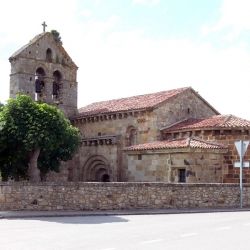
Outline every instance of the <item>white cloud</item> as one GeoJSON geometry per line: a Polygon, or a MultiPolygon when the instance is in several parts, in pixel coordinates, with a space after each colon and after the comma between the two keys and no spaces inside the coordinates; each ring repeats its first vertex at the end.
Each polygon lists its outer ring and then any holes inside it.
{"type": "Polygon", "coordinates": [[[203,33],[206,34],[213,32],[215,32],[224,31],[226,34],[225,38],[229,40],[233,40],[233,39],[238,37],[243,31],[250,30],[250,1],[248,0],[224,0],[220,9],[220,17],[218,21],[214,25],[208,26],[203,27],[203,33]]]}
{"type": "Polygon", "coordinates": [[[93,14],[91,10],[89,9],[83,9],[81,12],[81,13],[84,17],[88,17],[87,18],[92,16],[93,14]]]}
{"type": "MultiPolygon", "coordinates": [[[[126,33],[120,27],[120,17],[113,16],[101,21],[92,16],[79,21],[79,17],[82,13],[82,9],[77,8],[77,0],[63,1],[57,14],[58,2],[46,0],[39,7],[39,12],[29,13],[30,9],[13,12],[13,21],[8,17],[12,10],[13,0],[8,0],[5,7],[0,9],[0,22],[5,23],[8,19],[11,23],[1,26],[0,51],[1,85],[0,97],[2,101],[7,99],[10,68],[8,60],[8,56],[28,41],[38,33],[42,31],[41,23],[46,19],[50,29],[57,29],[61,34],[63,42],[65,48],[79,67],[78,75],[79,91],[79,107],[92,102],[147,93],[185,86],[191,86],[201,94],[209,102],[222,113],[230,113],[250,119],[250,111],[248,107],[249,92],[248,88],[250,81],[250,54],[244,46],[218,49],[207,43],[198,44],[191,40],[174,40],[145,38],[143,30],[127,29],[126,33]],[[51,9],[47,10],[48,3],[50,3],[51,9]]],[[[26,4],[32,1],[24,0],[22,4],[17,1],[18,8],[25,8],[26,4]]]]}
{"type": "Polygon", "coordinates": [[[160,3],[160,0],[133,0],[133,4],[148,5],[149,6],[156,5],[160,3]]]}
{"type": "Polygon", "coordinates": [[[10,67],[8,63],[4,60],[0,60],[1,75],[0,88],[0,101],[1,103],[5,102],[8,98],[9,94],[9,81],[10,67]]]}
{"type": "Polygon", "coordinates": [[[79,85],[79,102],[80,106],[99,100],[105,100],[158,91],[179,87],[187,86],[191,86],[196,90],[209,102],[222,113],[232,113],[241,117],[250,119],[250,112],[246,103],[248,96],[248,88],[250,80],[250,53],[243,48],[214,49],[210,44],[197,44],[190,40],[160,40],[146,39],[141,31],[128,33],[120,32],[113,32],[108,34],[104,44],[97,43],[93,46],[83,47],[79,74],[81,81],[79,85]]]}

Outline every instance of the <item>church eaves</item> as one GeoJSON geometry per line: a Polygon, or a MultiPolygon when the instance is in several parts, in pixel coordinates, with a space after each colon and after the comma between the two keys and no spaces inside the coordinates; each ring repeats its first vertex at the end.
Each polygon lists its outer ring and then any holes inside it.
{"type": "Polygon", "coordinates": [[[195,149],[210,149],[215,150],[213,149],[224,150],[228,148],[226,146],[222,144],[209,141],[202,140],[198,138],[193,137],[189,137],[187,138],[175,139],[171,140],[157,141],[141,144],[136,145],[125,148],[125,151],[138,151],[153,150],[174,149],[186,149],[190,148],[195,149]]]}

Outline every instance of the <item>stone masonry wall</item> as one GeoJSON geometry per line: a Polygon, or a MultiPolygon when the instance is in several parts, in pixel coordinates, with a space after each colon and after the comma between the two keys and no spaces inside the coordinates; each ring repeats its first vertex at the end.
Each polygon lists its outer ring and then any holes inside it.
{"type": "MultiPolygon", "coordinates": [[[[129,112],[125,117],[118,114],[103,115],[106,119],[92,118],[90,117],[77,122],[73,124],[79,128],[84,139],[91,138],[96,138],[107,135],[119,136],[119,145],[117,145],[117,150],[110,150],[110,145],[108,145],[82,146],[78,155],[80,167],[74,170],[78,178],[74,178],[75,181],[87,181],[83,177],[81,173],[84,172],[84,166],[88,159],[94,155],[101,155],[106,158],[109,162],[113,173],[112,178],[113,181],[126,181],[131,180],[131,175],[136,174],[131,172],[134,169],[128,167],[127,156],[122,150],[126,145],[128,135],[127,134],[128,127],[134,127],[136,130],[136,137],[135,144],[140,144],[155,141],[161,139],[160,129],[163,127],[184,119],[191,117],[207,117],[215,114],[215,111],[213,110],[190,90],[175,97],[151,111],[135,112],[129,112]],[[130,177],[129,176],[128,170],[130,171],[130,177]],[[118,176],[114,176],[116,172],[118,176]]],[[[141,181],[164,181],[168,178],[166,174],[164,180],[159,174],[156,179],[153,175],[151,179],[146,179],[141,181]]],[[[158,161],[153,155],[150,160],[158,161]]],[[[134,181],[137,181],[136,176],[134,181]]]]}
{"type": "Polygon", "coordinates": [[[217,152],[208,152],[196,149],[196,153],[189,150],[187,152],[177,152],[174,150],[158,150],[158,152],[133,152],[128,155],[128,165],[129,181],[143,182],[148,181],[154,181],[152,182],[162,181],[170,183],[178,183],[178,169],[186,169],[186,183],[222,183],[223,156],[224,155],[217,152]]]}
{"type": "Polygon", "coordinates": [[[134,115],[129,115],[125,118],[120,119],[118,118],[112,118],[107,120],[99,121],[90,121],[82,123],[77,123],[75,124],[80,130],[83,136],[87,138],[90,137],[97,137],[98,134],[105,135],[121,135],[122,143],[125,147],[125,140],[126,132],[128,127],[133,126],[137,131],[136,144],[144,143],[150,140],[148,137],[152,138],[151,140],[155,139],[153,136],[157,128],[155,128],[155,118],[152,112],[141,112],[134,115]]]}
{"type": "MultiPolygon", "coordinates": [[[[79,123],[75,124],[80,130],[84,138],[89,138],[93,137],[98,139],[98,133],[102,136],[110,135],[119,136],[119,145],[117,144],[113,146],[108,145],[84,146],[84,143],[82,146],[77,157],[79,158],[79,170],[74,171],[81,173],[84,171],[84,166],[86,162],[91,156],[96,155],[101,155],[108,160],[113,173],[112,178],[113,181],[127,181],[127,164],[125,155],[122,150],[126,145],[126,132],[129,127],[133,127],[137,130],[136,135],[136,144],[144,143],[155,139],[156,132],[155,121],[156,119],[152,112],[148,111],[149,112],[139,112],[135,115],[129,115],[125,118],[119,119],[118,117],[102,121],[79,123]]],[[[82,181],[84,180],[83,176],[78,174],[79,177],[74,179],[82,181]]]]}
{"type": "MultiPolygon", "coordinates": [[[[26,183],[0,184],[0,210],[92,210],[129,209],[141,209],[184,208],[196,208],[239,207],[239,186],[235,184],[178,184],[156,183],[65,183],[61,184],[51,183],[46,183],[36,184],[26,183]]],[[[250,185],[245,185],[243,190],[244,194],[243,199],[243,203],[244,207],[250,207],[250,185]]]]}
{"type": "MultiPolygon", "coordinates": [[[[222,131],[221,130],[219,135],[215,133],[219,131],[215,131],[212,135],[212,133],[208,131],[203,135],[203,139],[216,141],[220,143],[222,143],[228,146],[228,151],[229,152],[224,155],[224,165],[226,166],[223,174],[223,182],[226,183],[239,183],[240,169],[234,167],[234,163],[240,161],[239,156],[234,143],[239,140],[245,140],[249,141],[250,139],[249,131],[240,131],[242,130],[236,131],[232,131],[228,130],[230,131],[222,131]]],[[[243,168],[243,182],[246,183],[250,183],[250,168],[243,168]]],[[[250,157],[250,148],[249,146],[244,156],[244,161],[248,161],[249,163],[250,157]]]]}
{"type": "Polygon", "coordinates": [[[196,96],[193,91],[189,90],[184,92],[173,98],[166,104],[168,105],[163,105],[154,110],[155,116],[157,118],[156,125],[158,134],[157,135],[159,138],[160,133],[159,129],[168,126],[185,119],[192,118],[202,118],[209,117],[217,113],[201,99],[196,96]]]}
{"type": "MultiPolygon", "coordinates": [[[[192,136],[198,137],[204,140],[215,142],[223,144],[228,147],[228,152],[223,154],[223,160],[220,164],[222,167],[222,183],[239,183],[240,169],[234,167],[234,163],[240,161],[238,153],[235,146],[235,142],[241,140],[246,141],[250,141],[250,131],[246,129],[240,128],[236,128],[232,129],[228,128],[222,128],[220,129],[212,128],[209,130],[204,130],[184,131],[176,132],[173,134],[167,132],[163,135],[164,139],[171,139],[174,135],[174,139],[192,136]]],[[[243,183],[250,183],[250,167],[243,167],[243,183]]],[[[244,161],[249,162],[250,160],[250,148],[249,146],[244,156],[244,161]]]]}
{"type": "MultiPolygon", "coordinates": [[[[234,167],[234,163],[240,161],[239,156],[235,146],[235,141],[243,140],[250,141],[250,132],[247,130],[229,130],[231,129],[225,130],[211,130],[205,131],[195,131],[195,136],[202,138],[200,139],[221,143],[228,147],[228,152],[224,154],[224,160],[222,164],[223,168],[223,174],[222,178],[224,183],[238,183],[239,181],[240,169],[234,167]]],[[[243,183],[250,183],[250,168],[243,168],[243,183]]],[[[250,148],[249,146],[244,156],[244,161],[250,161],[250,148]]],[[[186,135],[183,132],[179,137],[189,136],[191,132],[187,132],[186,135]]],[[[178,134],[176,137],[178,138],[178,134]]]]}
{"type": "Polygon", "coordinates": [[[19,52],[18,56],[11,59],[10,89],[10,97],[15,98],[16,94],[21,93],[29,95],[35,100],[35,73],[38,68],[43,68],[45,74],[44,79],[44,86],[42,96],[39,96],[39,100],[41,100],[51,104],[56,103],[60,109],[64,112],[66,116],[73,116],[77,114],[77,81],[76,83],[77,68],[72,65],[72,61],[60,46],[55,43],[52,35],[48,32],[39,39],[35,43],[25,47],[22,51],[19,52]],[[62,76],[60,87],[60,93],[58,98],[56,101],[52,99],[53,80],[54,82],[53,73],[58,70],[62,76]],[[51,61],[46,60],[46,52],[48,48],[52,50],[51,61]]]}

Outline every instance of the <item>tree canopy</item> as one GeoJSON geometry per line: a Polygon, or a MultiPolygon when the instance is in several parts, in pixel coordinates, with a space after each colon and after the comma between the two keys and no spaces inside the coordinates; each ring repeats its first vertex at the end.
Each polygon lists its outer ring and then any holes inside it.
{"type": "Polygon", "coordinates": [[[34,102],[29,96],[20,95],[15,99],[10,99],[0,110],[0,169],[3,181],[11,177],[16,180],[20,179],[28,179],[32,181],[39,181],[41,177],[46,175],[50,171],[59,171],[60,162],[71,159],[80,142],[80,138],[78,129],[72,126],[69,121],[59,109],[54,106],[43,103],[34,102]]]}
{"type": "Polygon", "coordinates": [[[60,34],[57,30],[51,30],[51,32],[54,38],[54,40],[62,45],[62,42],[60,34]]]}

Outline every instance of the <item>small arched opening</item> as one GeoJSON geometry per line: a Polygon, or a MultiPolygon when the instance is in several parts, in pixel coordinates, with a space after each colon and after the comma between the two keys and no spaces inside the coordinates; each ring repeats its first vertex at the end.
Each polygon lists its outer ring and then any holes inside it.
{"type": "Polygon", "coordinates": [[[48,62],[52,62],[52,51],[49,47],[46,51],[46,61],[48,62]]]}
{"type": "Polygon", "coordinates": [[[56,70],[55,72],[54,70],[53,77],[53,83],[52,96],[53,100],[57,100],[59,98],[62,86],[61,79],[62,81],[62,76],[60,72],[61,71],[56,70]]]}

